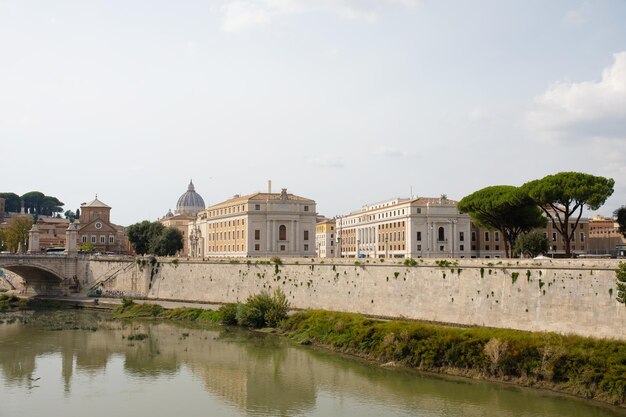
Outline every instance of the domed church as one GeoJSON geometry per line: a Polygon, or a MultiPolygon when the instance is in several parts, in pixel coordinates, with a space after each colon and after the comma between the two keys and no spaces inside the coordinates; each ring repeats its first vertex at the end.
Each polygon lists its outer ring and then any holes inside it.
{"type": "Polygon", "coordinates": [[[203,198],[196,192],[192,181],[190,182],[186,193],[182,194],[178,200],[175,211],[175,215],[180,215],[195,216],[199,212],[206,208],[203,198]]]}
{"type": "Polygon", "coordinates": [[[182,232],[183,236],[184,247],[179,256],[188,256],[189,252],[188,224],[196,219],[196,214],[201,211],[205,210],[206,207],[203,198],[195,190],[194,184],[191,180],[186,191],[179,198],[174,213],[170,209],[164,217],[159,219],[160,223],[167,227],[174,227],[178,229],[182,232]]]}

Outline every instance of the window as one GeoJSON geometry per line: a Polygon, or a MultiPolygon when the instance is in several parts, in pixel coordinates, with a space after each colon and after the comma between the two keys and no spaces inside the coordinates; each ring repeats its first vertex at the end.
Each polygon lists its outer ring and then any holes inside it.
{"type": "Polygon", "coordinates": [[[557,240],[557,236],[556,232],[553,232],[552,235],[552,241],[556,241],[557,240]]]}
{"type": "Polygon", "coordinates": [[[420,251],[422,250],[421,247],[422,246],[418,244],[417,246],[417,250],[420,251]]]}
{"type": "Polygon", "coordinates": [[[464,232],[459,232],[459,241],[462,241],[460,242],[464,241],[464,232]]]}
{"type": "Polygon", "coordinates": [[[308,251],[309,250],[309,246],[310,245],[306,244],[304,246],[304,251],[308,251]]]}
{"type": "Polygon", "coordinates": [[[416,208],[416,213],[419,214],[421,213],[421,208],[416,208]]]}
{"type": "Polygon", "coordinates": [[[486,245],[485,248],[485,250],[490,250],[490,246],[488,245],[486,245]]]}
{"type": "Polygon", "coordinates": [[[473,231],[471,233],[471,238],[472,242],[475,242],[476,240],[476,233],[477,232],[473,231]]]}
{"type": "Polygon", "coordinates": [[[583,242],[584,242],[585,238],[585,235],[582,231],[580,234],[580,241],[583,242]]]}
{"type": "MultiPolygon", "coordinates": [[[[280,225],[279,230],[279,240],[286,240],[286,226],[284,225],[280,225]]],[[[282,248],[281,250],[283,250],[282,248]]]]}
{"type": "Polygon", "coordinates": [[[440,251],[444,251],[444,246],[442,245],[440,245],[440,251]]]}
{"type": "Polygon", "coordinates": [[[260,243],[259,245],[258,243],[254,245],[254,249],[255,251],[259,251],[260,249],[260,243]]]}
{"type": "MultiPolygon", "coordinates": [[[[304,232],[304,240],[307,241],[309,240],[309,232],[310,231],[306,230],[304,232]]],[[[304,245],[307,246],[309,245],[304,245]]]]}
{"type": "Polygon", "coordinates": [[[258,211],[260,210],[260,204],[255,204],[255,210],[258,211]]]}
{"type": "Polygon", "coordinates": [[[497,243],[500,239],[499,238],[499,233],[500,232],[496,231],[494,233],[494,239],[497,243]]]}
{"type": "Polygon", "coordinates": [[[441,241],[445,241],[445,231],[443,227],[439,227],[438,232],[438,240],[441,241]]]}
{"type": "Polygon", "coordinates": [[[460,251],[464,251],[464,245],[460,245],[460,251]]]}
{"type": "Polygon", "coordinates": [[[115,236],[111,235],[109,237],[109,244],[113,244],[114,242],[114,237],[115,236]]]}
{"type": "Polygon", "coordinates": [[[256,240],[260,240],[260,231],[259,229],[255,229],[254,234],[254,239],[256,240]]]}
{"type": "Polygon", "coordinates": [[[280,249],[281,251],[285,251],[285,245],[280,245],[280,249]]]}
{"type": "Polygon", "coordinates": [[[309,206],[304,206],[304,211],[307,212],[309,211],[309,206]]]}
{"type": "Polygon", "coordinates": [[[417,241],[421,241],[422,239],[422,235],[421,231],[418,231],[417,234],[417,241]]]}
{"type": "Polygon", "coordinates": [[[485,241],[488,242],[490,240],[490,236],[488,231],[485,231],[484,233],[485,237],[485,241]]]}
{"type": "Polygon", "coordinates": [[[91,243],[94,244],[96,243],[96,236],[93,236],[92,234],[91,239],[91,243]]]}
{"type": "Polygon", "coordinates": [[[83,244],[87,243],[87,236],[82,236],[82,242],[83,244]]]}
{"type": "Polygon", "coordinates": [[[495,250],[499,250],[499,245],[495,245],[495,250]]]}

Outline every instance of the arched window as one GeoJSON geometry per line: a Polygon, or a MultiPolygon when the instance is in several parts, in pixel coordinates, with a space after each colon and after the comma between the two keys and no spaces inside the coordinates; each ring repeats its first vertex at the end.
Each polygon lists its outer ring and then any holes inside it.
{"type": "Polygon", "coordinates": [[[279,228],[279,240],[283,241],[286,240],[286,235],[287,235],[286,231],[286,227],[285,225],[281,225],[279,228]]]}
{"type": "Polygon", "coordinates": [[[440,241],[444,241],[445,239],[445,231],[443,227],[439,227],[438,232],[438,240],[440,241]]]}

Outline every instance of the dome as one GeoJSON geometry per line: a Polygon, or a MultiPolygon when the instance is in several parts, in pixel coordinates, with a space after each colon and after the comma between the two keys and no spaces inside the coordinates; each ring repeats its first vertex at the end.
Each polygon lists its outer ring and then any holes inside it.
{"type": "Polygon", "coordinates": [[[181,196],[178,200],[175,211],[175,215],[190,215],[194,216],[200,211],[205,210],[205,204],[203,198],[196,192],[192,181],[190,181],[187,191],[183,194],[181,196]]]}
{"type": "Polygon", "coordinates": [[[165,216],[165,218],[169,218],[174,216],[174,215],[171,210],[172,209],[169,209],[165,216]]]}

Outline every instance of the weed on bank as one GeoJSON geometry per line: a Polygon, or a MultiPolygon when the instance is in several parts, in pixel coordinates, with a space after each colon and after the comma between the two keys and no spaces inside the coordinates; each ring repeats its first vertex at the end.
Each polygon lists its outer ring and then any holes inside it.
{"type": "Polygon", "coordinates": [[[534,333],[501,329],[477,328],[458,328],[407,321],[384,321],[366,318],[362,315],[321,311],[308,311],[294,314],[282,323],[281,331],[299,343],[320,345],[341,352],[384,363],[391,363],[421,370],[514,382],[518,384],[551,389],[622,406],[626,405],[626,343],[612,340],[602,340],[549,333],[534,333]]]}

